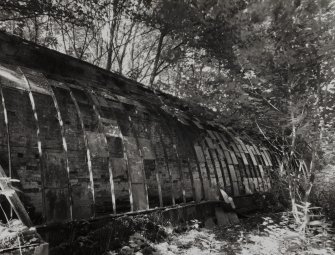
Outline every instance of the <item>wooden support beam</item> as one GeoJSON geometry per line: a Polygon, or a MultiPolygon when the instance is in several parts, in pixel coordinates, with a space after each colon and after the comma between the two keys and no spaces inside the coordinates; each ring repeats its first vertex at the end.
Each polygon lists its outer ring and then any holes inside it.
{"type": "MultiPolygon", "coordinates": [[[[185,128],[186,127],[178,122],[177,125],[177,129],[174,129],[176,133],[177,137],[176,146],[177,146],[176,148],[178,152],[178,156],[182,152],[180,144],[179,145],[178,140],[183,139],[184,141],[189,139],[187,138],[189,137],[184,136],[183,133],[179,132],[185,128]]],[[[192,193],[193,201],[196,201],[196,193],[194,185],[194,180],[191,165],[189,156],[188,153],[186,159],[187,163],[187,167],[190,178],[192,193]]],[[[190,143],[186,142],[188,143],[184,143],[184,146],[186,146],[190,143]]],[[[184,180],[185,183],[185,177],[183,174],[184,180]]],[[[181,158],[180,161],[181,163],[181,158]]],[[[184,149],[186,149],[185,147],[184,149]]]]}
{"type": "Polygon", "coordinates": [[[214,157],[213,152],[208,143],[206,141],[204,145],[204,146],[208,147],[206,148],[209,154],[211,163],[213,167],[215,177],[218,189],[219,192],[219,189],[223,187],[220,187],[220,183],[219,176],[217,170],[217,166],[216,166],[214,157]]]}
{"type": "Polygon", "coordinates": [[[170,181],[171,185],[171,193],[172,205],[175,205],[175,200],[174,191],[173,193],[174,188],[172,176],[172,173],[169,164],[169,158],[167,153],[166,146],[163,139],[162,134],[160,131],[158,131],[161,144],[162,144],[163,150],[165,161],[166,167],[168,171],[170,181]]]}
{"type": "Polygon", "coordinates": [[[91,193],[93,202],[92,209],[92,217],[95,217],[95,198],[94,183],[93,172],[92,167],[91,154],[88,143],[88,138],[86,134],[85,129],[83,118],[77,101],[71,90],[69,92],[72,100],[75,106],[79,120],[82,131],[83,132],[84,142],[86,150],[87,162],[89,174],[90,186],[91,193]]]}
{"type": "Polygon", "coordinates": [[[239,153],[240,157],[241,155],[242,162],[241,167],[243,167],[244,171],[247,181],[247,183],[245,184],[243,179],[243,183],[245,186],[248,185],[248,187],[246,187],[246,193],[248,194],[253,193],[252,187],[253,189],[253,183],[251,180],[251,174],[249,170],[249,165],[245,155],[244,152],[243,148],[241,144],[243,144],[241,140],[239,139],[235,139],[240,143],[236,143],[235,141],[235,148],[239,153]]]}
{"type": "Polygon", "coordinates": [[[174,141],[171,129],[169,127],[168,123],[165,121],[164,120],[166,127],[167,133],[170,139],[173,149],[174,152],[177,160],[178,169],[180,177],[182,192],[182,198],[184,203],[186,203],[186,193],[185,189],[184,176],[182,171],[181,162],[177,148],[177,143],[178,142],[174,141]]]}
{"type": "Polygon", "coordinates": [[[9,127],[8,116],[5,99],[4,97],[3,90],[1,82],[1,77],[0,79],[0,93],[2,105],[4,116],[4,120],[6,128],[7,147],[8,157],[8,168],[9,176],[11,179],[12,175],[12,165],[11,154],[10,137],[9,127]]]}
{"type": "MultiPolygon", "coordinates": [[[[265,184],[262,177],[261,176],[260,169],[259,169],[257,161],[253,151],[253,147],[249,145],[246,145],[246,147],[248,151],[253,164],[253,167],[256,175],[254,176],[257,178],[259,187],[263,186],[263,190],[265,190],[265,184]]],[[[259,191],[261,191],[260,189],[259,191]]]]}
{"type": "Polygon", "coordinates": [[[13,209],[17,216],[22,222],[22,223],[28,227],[32,227],[34,225],[33,224],[30,218],[21,201],[16,193],[16,191],[9,186],[11,185],[8,185],[8,181],[11,179],[7,177],[7,176],[4,170],[0,164],[0,187],[10,204],[12,209],[13,209]]]}
{"type": "Polygon", "coordinates": [[[204,199],[205,197],[205,191],[203,177],[201,173],[200,165],[196,154],[194,146],[191,142],[190,140],[189,142],[190,147],[191,145],[191,149],[194,159],[195,160],[198,173],[201,185],[201,194],[200,201],[204,199]]]}
{"type": "Polygon", "coordinates": [[[44,165],[44,157],[42,149],[42,144],[40,134],[41,133],[38,116],[36,109],[36,105],[35,102],[30,83],[26,76],[25,77],[24,73],[19,66],[18,71],[22,74],[24,81],[27,85],[29,98],[34,116],[35,123],[36,127],[36,132],[37,142],[38,152],[40,160],[39,161],[39,165],[41,173],[41,180],[42,200],[42,212],[44,220],[46,220],[46,203],[45,198],[46,200],[45,187],[45,169],[46,169],[44,165]]]}
{"type": "MultiPolygon", "coordinates": [[[[161,183],[158,166],[157,161],[158,157],[157,156],[156,146],[154,142],[152,141],[153,139],[152,129],[149,126],[149,136],[150,144],[154,153],[155,157],[155,173],[157,184],[159,199],[160,208],[161,207],[163,207],[163,203],[162,190],[161,183]]],[[[155,125],[153,121],[152,120],[150,124],[154,126],[152,127],[158,128],[153,125],[155,125]]]]}
{"type": "MultiPolygon", "coordinates": [[[[90,101],[92,105],[93,110],[95,114],[98,119],[98,128],[99,132],[103,134],[103,140],[104,138],[106,144],[108,145],[106,132],[105,131],[103,127],[103,124],[101,120],[101,114],[100,105],[96,104],[97,100],[94,100],[94,93],[87,90],[85,90],[85,93],[90,101]]],[[[107,156],[109,175],[109,180],[111,192],[112,205],[113,209],[113,213],[116,214],[116,208],[115,193],[113,175],[112,163],[111,159],[110,150],[108,150],[108,158],[107,156]]]]}
{"type": "Polygon", "coordinates": [[[134,136],[136,143],[137,148],[139,152],[141,160],[141,165],[140,165],[142,173],[143,178],[143,182],[145,194],[146,204],[146,208],[148,211],[149,207],[148,189],[148,188],[144,166],[144,153],[140,145],[136,128],[135,128],[133,123],[129,114],[128,113],[128,117],[130,117],[130,128],[134,136]]]}
{"type": "MultiPolygon", "coordinates": [[[[57,117],[60,128],[62,140],[62,145],[64,153],[67,176],[68,185],[69,199],[69,204],[70,208],[69,209],[70,215],[70,219],[73,220],[73,209],[72,192],[70,180],[70,169],[69,165],[68,148],[65,134],[65,130],[63,121],[59,106],[56,97],[52,88],[49,84],[48,81],[47,85],[50,91],[51,96],[54,104],[54,106],[57,112],[57,117]]],[[[43,76],[46,82],[47,80],[44,76],[43,76]]]]}
{"type": "Polygon", "coordinates": [[[231,194],[234,195],[235,195],[235,185],[233,180],[232,175],[230,172],[229,166],[229,162],[231,164],[232,163],[229,155],[227,146],[226,146],[222,136],[219,133],[215,132],[214,134],[216,135],[219,141],[218,145],[221,150],[221,154],[222,153],[220,162],[224,169],[223,173],[225,177],[227,185],[229,182],[229,185],[231,189],[231,194]]]}
{"type": "MultiPolygon", "coordinates": [[[[2,105],[4,117],[4,121],[6,128],[7,147],[8,161],[8,168],[9,176],[11,179],[12,175],[12,161],[11,152],[10,139],[9,124],[8,120],[8,116],[5,99],[1,82],[1,77],[0,80],[0,93],[2,105]]],[[[11,207],[10,213],[11,215],[12,216],[13,211],[11,207]]]]}
{"type": "Polygon", "coordinates": [[[204,156],[205,161],[205,165],[207,172],[208,178],[210,183],[211,191],[216,193],[212,194],[212,199],[217,199],[219,196],[219,190],[215,173],[215,166],[211,160],[209,149],[205,146],[205,142],[204,141],[200,141],[199,145],[204,156]],[[212,176],[213,172],[214,174],[214,179],[212,176]],[[213,196],[214,194],[214,198],[213,196]]]}

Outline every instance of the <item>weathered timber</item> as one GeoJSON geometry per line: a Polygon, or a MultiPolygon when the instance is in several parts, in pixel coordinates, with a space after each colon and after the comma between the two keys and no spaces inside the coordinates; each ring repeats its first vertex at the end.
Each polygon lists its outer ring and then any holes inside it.
{"type": "Polygon", "coordinates": [[[0,161],[20,182],[24,198],[24,205],[32,216],[34,224],[45,224],[138,211],[195,201],[196,202],[220,199],[220,188],[234,199],[248,194],[265,192],[270,189],[270,173],[278,168],[277,156],[262,146],[257,146],[246,136],[241,137],[237,132],[224,126],[218,121],[214,121],[216,115],[209,110],[158,91],[152,91],[141,84],[84,62],[9,35],[0,32],[0,68],[1,108],[0,161]]]}
{"type": "Polygon", "coordinates": [[[22,222],[24,224],[28,227],[34,226],[25,208],[17,194],[15,190],[7,184],[12,180],[6,175],[6,174],[4,170],[0,164],[0,186],[1,190],[6,197],[10,204],[12,209],[14,210],[17,216],[22,222]]]}

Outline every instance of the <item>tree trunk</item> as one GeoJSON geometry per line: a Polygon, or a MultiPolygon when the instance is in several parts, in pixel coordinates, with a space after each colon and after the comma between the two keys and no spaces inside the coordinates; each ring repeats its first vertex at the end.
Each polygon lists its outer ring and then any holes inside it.
{"type": "Polygon", "coordinates": [[[113,4],[112,13],[112,19],[110,27],[110,38],[109,38],[107,59],[106,70],[111,71],[112,66],[113,52],[114,48],[114,44],[113,39],[114,41],[115,32],[117,24],[118,15],[119,15],[117,8],[118,2],[118,0],[114,0],[112,6],[113,4]]]}
{"type": "Polygon", "coordinates": [[[163,42],[165,35],[165,33],[161,32],[160,35],[158,43],[156,55],[155,57],[153,69],[151,74],[149,84],[151,88],[153,88],[153,84],[155,79],[157,75],[158,68],[158,64],[160,59],[161,53],[163,46],[163,42]]]}

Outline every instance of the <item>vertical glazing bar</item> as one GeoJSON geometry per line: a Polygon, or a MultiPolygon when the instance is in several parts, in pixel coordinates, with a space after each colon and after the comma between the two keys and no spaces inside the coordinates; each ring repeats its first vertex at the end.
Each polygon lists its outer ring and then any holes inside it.
{"type": "MultiPolygon", "coordinates": [[[[149,138],[150,144],[153,150],[155,157],[155,173],[157,184],[158,191],[159,195],[159,201],[160,207],[163,207],[163,202],[162,191],[161,182],[159,174],[157,161],[158,159],[157,154],[156,147],[154,143],[153,141],[152,143],[152,131],[149,131],[149,138]]],[[[154,126],[154,125],[153,121],[151,124],[154,126]]]]}
{"type": "MultiPolygon", "coordinates": [[[[0,93],[2,105],[4,117],[4,120],[6,128],[7,147],[8,159],[8,168],[9,178],[12,178],[12,159],[11,154],[10,137],[9,126],[7,110],[5,100],[3,93],[1,81],[1,77],[0,79],[0,93]]],[[[10,211],[10,216],[12,219],[13,215],[13,210],[11,206],[10,211]]]]}
{"type": "Polygon", "coordinates": [[[190,141],[189,143],[191,147],[192,152],[194,156],[194,159],[196,163],[196,165],[198,172],[199,177],[201,184],[201,194],[200,201],[204,199],[205,197],[205,192],[203,178],[201,172],[200,166],[196,153],[194,146],[190,141]]]}
{"type": "Polygon", "coordinates": [[[173,205],[177,204],[175,203],[175,199],[173,190],[174,188],[172,176],[172,173],[168,162],[169,160],[166,148],[165,146],[166,146],[163,140],[163,138],[161,132],[159,132],[160,139],[161,145],[162,143],[163,150],[165,161],[169,176],[171,185],[171,193],[172,205],[173,205]]]}
{"type": "MultiPolygon", "coordinates": [[[[87,96],[91,102],[93,109],[93,110],[96,115],[98,119],[98,123],[99,127],[98,128],[100,133],[104,134],[103,139],[104,139],[106,144],[108,144],[107,138],[106,134],[103,129],[102,126],[103,125],[101,119],[100,108],[99,106],[95,104],[95,100],[93,98],[94,96],[92,91],[92,93],[89,91],[85,91],[87,95],[87,96]]],[[[116,214],[116,208],[115,193],[113,177],[112,164],[111,159],[110,152],[108,149],[108,155],[107,162],[108,160],[109,179],[111,191],[111,197],[112,201],[113,213],[116,214]]]]}
{"type": "Polygon", "coordinates": [[[86,151],[87,161],[89,173],[90,184],[90,188],[93,202],[92,209],[92,216],[95,217],[95,199],[94,182],[92,166],[91,155],[90,150],[88,144],[88,139],[85,130],[83,119],[78,103],[71,90],[70,91],[70,95],[73,102],[75,106],[80,123],[84,138],[84,140],[86,151]]]}
{"type": "Polygon", "coordinates": [[[166,122],[167,132],[173,145],[173,149],[175,153],[177,159],[178,169],[180,177],[181,182],[182,194],[182,198],[184,203],[186,203],[186,194],[184,180],[184,176],[182,170],[181,163],[177,148],[177,144],[176,143],[173,139],[172,133],[170,129],[168,124],[166,122]]]}
{"type": "Polygon", "coordinates": [[[22,75],[25,82],[29,90],[28,92],[29,98],[34,116],[36,127],[37,142],[38,150],[40,161],[39,161],[41,173],[41,179],[42,199],[42,211],[44,220],[46,220],[46,205],[45,198],[46,200],[45,191],[45,184],[44,161],[42,149],[42,144],[40,134],[40,128],[38,116],[36,109],[36,106],[34,98],[32,93],[31,86],[28,80],[21,69],[19,67],[18,70],[22,75]]]}
{"type": "Polygon", "coordinates": [[[12,175],[12,170],[11,153],[10,138],[9,125],[7,111],[5,100],[3,93],[2,86],[0,82],[0,93],[2,105],[4,113],[4,120],[6,128],[7,143],[8,157],[8,166],[9,176],[11,179],[12,175]]]}
{"type": "Polygon", "coordinates": [[[135,139],[138,150],[140,155],[141,161],[141,168],[143,179],[144,188],[145,192],[146,205],[146,209],[149,209],[149,203],[148,192],[148,188],[147,184],[145,171],[144,168],[144,154],[142,149],[140,145],[137,133],[137,131],[134,127],[132,120],[129,114],[128,115],[128,116],[130,124],[130,129],[131,129],[135,139]]]}
{"type": "Polygon", "coordinates": [[[57,117],[60,127],[61,134],[62,138],[62,144],[65,156],[65,161],[67,173],[68,189],[69,195],[70,215],[70,219],[73,220],[73,209],[72,192],[70,180],[70,172],[68,155],[68,151],[67,144],[65,136],[65,130],[63,121],[58,103],[58,102],[54,93],[54,92],[50,85],[49,87],[54,104],[55,107],[57,112],[57,117]]]}

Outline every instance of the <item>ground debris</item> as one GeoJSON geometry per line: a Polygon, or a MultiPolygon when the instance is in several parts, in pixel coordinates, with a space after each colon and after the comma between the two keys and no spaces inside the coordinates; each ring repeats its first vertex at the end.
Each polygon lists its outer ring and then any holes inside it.
{"type": "Polygon", "coordinates": [[[37,234],[35,229],[26,227],[20,220],[14,219],[5,224],[0,223],[0,253],[5,252],[3,251],[14,249],[19,249],[22,247],[37,246],[43,242],[39,235],[37,234]]]}
{"type": "Polygon", "coordinates": [[[181,234],[174,234],[170,240],[153,245],[157,254],[165,255],[194,254],[201,254],[205,255],[210,254],[245,255],[279,255],[283,254],[308,255],[316,254],[331,255],[335,255],[334,249],[335,243],[334,236],[324,233],[320,233],[313,236],[304,237],[296,231],[296,227],[285,213],[279,214],[259,214],[240,221],[240,224],[228,227],[216,227],[212,229],[199,228],[189,230],[181,234]]]}
{"type": "Polygon", "coordinates": [[[224,226],[216,225],[210,229],[205,227],[207,225],[196,220],[175,226],[169,222],[161,225],[158,221],[146,216],[136,217],[122,217],[90,233],[84,237],[77,238],[72,245],[72,253],[67,249],[62,253],[58,251],[51,254],[66,254],[129,255],[194,255],[201,254],[205,255],[209,254],[242,255],[280,255],[284,254],[293,255],[310,255],[314,254],[335,255],[333,248],[335,247],[335,238],[334,234],[325,232],[318,232],[308,236],[304,237],[297,231],[298,227],[293,222],[287,213],[265,213],[261,214],[256,214],[240,219],[239,224],[224,226]],[[101,246],[105,243],[105,247],[101,246]]]}

